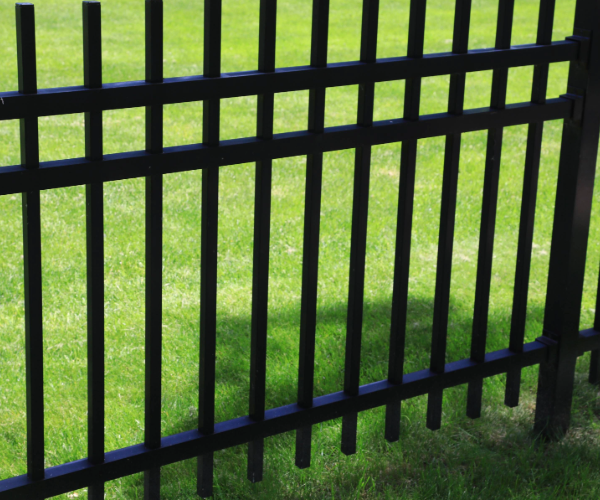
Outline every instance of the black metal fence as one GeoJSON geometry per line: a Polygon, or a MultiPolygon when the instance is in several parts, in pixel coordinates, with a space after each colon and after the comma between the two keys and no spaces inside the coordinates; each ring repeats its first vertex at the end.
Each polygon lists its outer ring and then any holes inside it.
{"type": "Polygon", "coordinates": [[[20,119],[21,165],[0,169],[0,194],[23,193],[26,337],[27,434],[27,475],[0,481],[0,499],[44,498],[88,486],[91,500],[104,498],[104,482],[145,470],[145,498],[159,498],[161,466],[198,456],[198,493],[210,497],[213,486],[213,452],[248,442],[248,479],[259,482],[263,473],[263,439],[296,429],[296,466],[310,466],[311,425],[343,416],[341,452],[349,455],[356,451],[357,413],[386,404],[385,437],[390,441],[399,440],[401,401],[428,393],[427,427],[440,428],[443,389],[468,383],[467,416],[480,416],[483,378],[507,373],[505,404],[518,405],[522,367],[540,364],[535,430],[548,437],[557,437],[568,430],[576,358],[591,350],[590,382],[600,383],[600,318],[591,330],[578,331],[600,122],[600,0],[577,0],[574,35],[563,41],[551,42],[555,0],[541,0],[536,44],[510,47],[514,0],[499,0],[495,48],[468,51],[471,0],[456,0],[452,53],[423,54],[426,0],[411,0],[407,57],[376,59],[379,0],[363,1],[360,62],[327,64],[329,0],[313,0],[311,66],[275,68],[276,0],[260,0],[259,70],[221,75],[221,0],[205,0],[204,76],[163,79],[163,1],[146,0],[146,81],[102,85],[100,2],[83,2],[84,86],[37,90],[36,78],[34,6],[26,3],[16,5],[19,91],[1,93],[0,120],[20,119]],[[88,320],[88,458],[44,469],[44,445],[40,190],[86,185],[88,320]],[[145,442],[119,450],[104,451],[104,323],[103,182],[136,177],[146,178],[146,315],[145,442]],[[198,430],[161,437],[162,182],[164,173],[202,169],[200,384],[198,430]],[[256,161],[250,391],[248,416],[218,423],[214,419],[219,166],[256,161]],[[298,403],[273,409],[265,409],[266,337],[272,159],[306,154],[307,160],[298,389],[298,403]],[[319,233],[323,152],[351,148],[356,150],[352,223],[344,391],[313,398],[319,233]],[[401,168],[388,379],[359,387],[359,377],[371,146],[402,141],[401,168]],[[410,250],[417,140],[435,136],[446,136],[442,199],[430,369],[403,374],[410,250]],[[488,129],[471,358],[446,364],[446,340],[461,133],[488,129]],[[510,341],[507,349],[486,353],[486,335],[503,127],[529,123],[510,341]],[[564,119],[543,335],[534,342],[523,344],[537,185],[544,120],[564,119]],[[39,163],[38,117],[84,112],[86,157],[39,163]],[[146,106],[146,150],[103,156],[102,111],[146,106]],[[163,148],[163,104],[203,101],[203,143],[163,148]],[[257,137],[220,141],[220,98],[258,95],[257,137]],[[309,130],[282,134],[273,134],[274,93],[309,89],[309,130]],[[359,83],[357,124],[324,128],[326,88],[359,83]],[[404,118],[379,122],[373,120],[375,82],[406,80],[404,118]],[[449,112],[422,116],[419,110],[422,77],[450,74],[449,112]],[[466,73],[494,70],[490,108],[463,110],[466,73]],[[534,65],[531,102],[506,105],[506,92],[509,67],[534,65]],[[571,61],[566,96],[546,100],[549,63],[571,61]]]}

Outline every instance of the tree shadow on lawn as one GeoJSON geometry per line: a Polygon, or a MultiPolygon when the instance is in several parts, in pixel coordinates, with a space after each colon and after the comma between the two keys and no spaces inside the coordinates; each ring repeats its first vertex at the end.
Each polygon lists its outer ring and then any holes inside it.
{"type": "MultiPolygon", "coordinates": [[[[383,439],[384,408],[362,412],[359,418],[359,452],[353,457],[344,459],[339,450],[340,419],[313,427],[313,464],[307,472],[294,468],[294,433],[288,433],[266,440],[265,480],[253,486],[245,480],[246,445],[216,453],[217,498],[256,498],[278,498],[331,498],[332,492],[335,498],[476,498],[557,498],[561,497],[596,498],[600,466],[599,405],[596,388],[587,383],[585,373],[589,365],[587,355],[578,364],[571,432],[560,443],[537,443],[531,434],[537,384],[537,367],[524,369],[521,405],[513,410],[503,406],[504,374],[485,380],[482,418],[474,421],[465,418],[466,386],[445,390],[443,426],[440,431],[433,433],[425,428],[426,395],[403,402],[402,435],[399,443],[389,445],[383,439]]],[[[248,414],[250,317],[218,314],[217,391],[217,422],[248,414]],[[228,396],[224,402],[218,391],[226,385],[228,396]]],[[[269,312],[267,409],[296,402],[299,328],[299,307],[269,312]]],[[[340,391],[343,385],[347,304],[326,305],[319,307],[315,375],[315,396],[340,391]]],[[[386,378],[389,347],[390,303],[382,300],[365,302],[361,367],[361,384],[386,378]]],[[[405,374],[428,367],[434,301],[410,298],[408,311],[405,374]]],[[[452,362],[469,356],[472,316],[470,305],[452,302],[450,308],[447,360],[452,362]]],[[[488,333],[488,352],[507,347],[510,324],[510,310],[504,314],[491,311],[488,333]]],[[[170,498],[168,481],[173,480],[189,489],[195,481],[194,460],[171,465],[165,468],[165,498],[170,498]]],[[[192,415],[163,432],[168,435],[197,427],[197,415],[192,415]]],[[[542,306],[530,308],[528,324],[540,329],[544,311],[542,306]]],[[[189,381],[197,387],[197,374],[189,381]]]]}

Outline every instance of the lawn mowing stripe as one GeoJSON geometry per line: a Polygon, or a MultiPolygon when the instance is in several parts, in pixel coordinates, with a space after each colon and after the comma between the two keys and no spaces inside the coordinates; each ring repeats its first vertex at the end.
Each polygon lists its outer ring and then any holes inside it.
{"type": "MultiPolygon", "coordinates": [[[[27,475],[33,481],[44,479],[44,416],[43,367],[42,272],[40,200],[40,190],[30,190],[22,192],[24,280],[25,314],[26,386],[27,428],[27,475]]],[[[35,16],[33,3],[16,4],[17,45],[18,61],[19,93],[37,93],[36,61],[35,16]]],[[[22,118],[20,122],[20,145],[22,166],[27,169],[39,169],[39,139],[37,118],[22,118]]]]}
{"type": "MultiPolygon", "coordinates": [[[[460,156],[461,142],[461,133],[454,133],[446,136],[440,217],[434,309],[432,344],[431,369],[436,372],[444,369],[445,365],[449,307],[451,284],[452,262],[460,156]]],[[[469,31],[471,12],[471,0],[457,0],[453,36],[453,53],[462,54],[468,52],[469,31]]],[[[453,73],[450,77],[448,108],[449,114],[462,115],[464,111],[464,104],[466,73],[453,73]]],[[[435,389],[428,396],[427,427],[435,431],[441,427],[443,391],[440,387],[435,389]]]]}
{"type": "MultiPolygon", "coordinates": [[[[502,146],[503,128],[489,128],[487,142],[479,246],[471,350],[471,359],[476,362],[482,362],[485,357],[488,324],[489,304],[493,258],[493,252],[502,146]]],[[[500,0],[499,5],[495,48],[500,49],[510,48],[513,21],[514,5],[514,0],[500,0]]],[[[508,79],[508,68],[493,70],[491,100],[490,107],[494,109],[504,109],[506,105],[506,95],[508,79]]],[[[481,413],[482,391],[483,379],[477,379],[469,383],[468,389],[466,414],[470,418],[479,418],[481,413]]]]}
{"type": "MultiPolygon", "coordinates": [[[[356,395],[359,388],[364,289],[368,210],[371,157],[371,145],[361,145],[355,149],[355,167],[352,219],[347,323],[345,357],[344,390],[348,395],[356,395]]],[[[363,0],[360,58],[362,63],[373,63],[376,59],[379,0],[363,0]]],[[[358,101],[357,126],[366,128],[373,126],[375,82],[359,84],[358,101]]],[[[348,455],[356,453],[357,423],[357,413],[352,413],[344,416],[342,423],[342,436],[341,449],[344,454],[348,455]]]]}
{"type": "MultiPolygon", "coordinates": [[[[145,179],[145,414],[145,445],[150,448],[160,447],[161,434],[162,368],[162,350],[163,236],[163,174],[151,172],[145,179]]],[[[146,59],[145,70],[146,82],[157,83],[163,82],[163,0],[145,0],[145,49],[146,59]]],[[[161,154],[163,150],[163,104],[159,104],[145,107],[145,135],[146,151],[151,154],[161,154]]],[[[144,471],[144,500],[158,500],[160,496],[160,467],[155,467],[144,471]]]]}
{"type": "MultiPolygon", "coordinates": [[[[313,405],[314,385],[315,341],[318,285],[318,270],[323,163],[323,152],[318,152],[307,155],[306,174],[304,226],[300,326],[299,371],[298,380],[298,405],[307,409],[313,405]]],[[[311,67],[327,67],[327,60],[329,15],[329,0],[314,0],[312,14],[311,67]]],[[[326,87],[318,87],[309,90],[308,131],[314,134],[323,134],[325,121],[326,87]]],[[[300,468],[310,467],[312,427],[307,426],[296,430],[296,447],[295,464],[300,468]]]]}
{"type": "MultiPolygon", "coordinates": [[[[213,433],[215,421],[215,382],[217,303],[217,279],[219,168],[211,165],[203,170],[202,181],[201,262],[200,357],[199,398],[198,430],[204,433],[213,433]]],[[[217,78],[221,73],[222,0],[204,0],[204,77],[217,78]]],[[[218,150],[220,138],[220,101],[217,97],[203,101],[203,143],[206,147],[218,150]]],[[[213,475],[214,461],[213,452],[198,455],[197,474],[197,493],[204,498],[213,496],[213,475]]]]}
{"type": "MultiPolygon", "coordinates": [[[[524,341],[527,312],[527,304],[536,203],[541,152],[544,124],[540,122],[529,124],[528,129],[520,222],[511,323],[509,349],[515,352],[520,352],[524,341]]],[[[554,20],[555,0],[542,0],[540,4],[537,38],[538,45],[547,45],[551,43],[552,29],[554,20]]],[[[549,64],[539,64],[534,67],[531,101],[538,104],[545,104],[548,84],[549,64]]],[[[521,369],[517,368],[507,372],[505,396],[505,404],[509,407],[516,407],[519,401],[521,378],[521,369]]]]}
{"type": "Polygon", "coordinates": [[[143,81],[135,81],[104,84],[102,89],[89,90],[82,86],[42,89],[36,94],[24,95],[14,91],[0,93],[4,103],[0,108],[0,121],[30,117],[78,113],[88,111],[135,108],[153,104],[170,104],[197,101],[210,98],[226,98],[257,95],[264,92],[265,87],[276,93],[311,89],[317,80],[325,87],[347,86],[368,82],[380,82],[406,79],[410,77],[427,77],[463,72],[476,72],[490,70],[496,67],[517,67],[576,60],[584,49],[576,40],[565,40],[542,46],[533,44],[516,46],[507,49],[499,50],[493,48],[472,50],[465,54],[442,53],[425,55],[418,59],[403,57],[379,59],[371,63],[355,62],[330,63],[325,67],[302,66],[276,69],[273,73],[250,71],[227,73],[218,78],[210,78],[205,75],[164,79],[162,84],[154,84],[143,81]]]}
{"type": "MultiPolygon", "coordinates": [[[[88,413],[88,458],[92,464],[103,463],[105,454],[105,369],[104,268],[104,233],[103,182],[86,184],[86,233],[87,299],[88,413]]],[[[84,85],[89,88],[102,87],[101,8],[100,2],[82,2],[84,85]]],[[[103,159],[103,130],[102,111],[85,112],[85,144],[86,158],[92,161],[103,159]]],[[[103,480],[89,484],[88,493],[89,500],[103,500],[105,496],[105,484],[103,480]]]]}
{"type": "MultiPolygon", "coordinates": [[[[265,405],[267,342],[268,310],[269,258],[272,175],[272,159],[256,162],[255,173],[255,196],[252,303],[249,417],[255,420],[264,419],[265,405]]],[[[277,0],[261,0],[260,7],[259,46],[259,71],[268,73],[275,71],[276,41],[276,28],[277,0]]],[[[273,139],[274,103],[274,92],[258,94],[257,125],[257,137],[264,140],[273,139]]],[[[249,442],[248,453],[247,478],[253,483],[261,481],[263,477],[264,461],[264,439],[249,442]]]]}

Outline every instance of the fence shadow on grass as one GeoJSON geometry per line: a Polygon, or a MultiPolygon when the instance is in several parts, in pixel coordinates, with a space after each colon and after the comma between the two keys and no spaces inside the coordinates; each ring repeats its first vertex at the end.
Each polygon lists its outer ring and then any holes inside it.
{"type": "MultiPolygon", "coordinates": [[[[524,369],[522,404],[514,410],[503,406],[504,374],[488,379],[484,387],[484,405],[482,418],[474,421],[465,417],[466,385],[445,392],[443,427],[435,434],[425,428],[426,396],[404,402],[400,444],[387,445],[383,437],[383,410],[379,408],[361,414],[362,435],[357,456],[345,459],[339,450],[340,419],[315,427],[313,438],[313,463],[308,471],[293,470],[294,432],[267,439],[265,480],[256,486],[245,481],[246,445],[216,453],[217,498],[266,498],[277,493],[277,498],[329,498],[333,489],[335,498],[352,498],[370,477],[370,486],[364,489],[361,498],[404,498],[403,494],[430,497],[504,497],[528,484],[551,495],[578,495],[596,475],[592,471],[600,465],[600,458],[594,450],[600,439],[591,435],[598,424],[600,414],[595,387],[588,384],[583,372],[587,370],[588,355],[580,364],[576,381],[572,431],[561,443],[536,444],[532,432],[538,366],[524,369]],[[570,484],[576,477],[580,483],[570,484]]],[[[219,386],[230,388],[222,420],[248,414],[250,316],[220,314],[217,368],[217,406],[219,402],[219,386]]],[[[298,306],[271,312],[269,316],[268,371],[267,387],[277,391],[268,395],[268,408],[296,402],[298,346],[299,333],[299,310],[298,306]]],[[[346,303],[320,306],[318,318],[315,393],[319,395],[342,390],[345,343],[346,303]]],[[[362,384],[386,378],[391,306],[390,300],[365,302],[363,325],[363,349],[361,359],[362,384]]],[[[409,302],[405,373],[428,368],[434,303],[431,299],[410,298],[409,302]]],[[[451,301],[448,335],[448,362],[469,356],[473,304],[451,301]]],[[[163,487],[165,498],[176,498],[194,490],[195,461],[189,460],[165,467],[163,487]]],[[[488,352],[507,347],[511,312],[492,311],[490,315],[488,352]]],[[[196,416],[191,415],[162,432],[167,435],[198,427],[196,416]]],[[[541,325],[544,311],[543,304],[529,308],[529,324],[541,325]]],[[[189,384],[197,388],[197,374],[189,373],[189,384]]]]}
{"type": "MultiPolygon", "coordinates": [[[[248,411],[250,344],[250,315],[233,315],[219,312],[217,333],[217,422],[246,415],[248,411]],[[227,400],[220,398],[220,391],[227,387],[227,400]]],[[[267,408],[296,403],[298,370],[299,306],[269,312],[267,375],[267,408]]],[[[343,390],[347,304],[326,304],[319,308],[316,338],[315,397],[343,390]]],[[[361,384],[387,379],[390,328],[391,300],[367,301],[364,308],[361,362],[361,384]]],[[[408,373],[428,368],[430,355],[433,299],[409,298],[404,372],[408,373]]],[[[470,350],[472,319],[472,305],[451,300],[448,333],[448,345],[447,362],[468,358],[470,350]]],[[[488,329],[488,352],[508,347],[510,324],[510,312],[491,311],[488,329]]],[[[163,436],[196,428],[196,415],[191,415],[188,419],[163,430],[163,436]]],[[[192,388],[197,395],[198,383],[196,366],[185,370],[186,381],[182,387],[192,388]]],[[[536,305],[529,308],[529,322],[535,326],[543,321],[543,306],[536,305]]],[[[541,330],[534,333],[534,337],[541,335],[541,330]]]]}

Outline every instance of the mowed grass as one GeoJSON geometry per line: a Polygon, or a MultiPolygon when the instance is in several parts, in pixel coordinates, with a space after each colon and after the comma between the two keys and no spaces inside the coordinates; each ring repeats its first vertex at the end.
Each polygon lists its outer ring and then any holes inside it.
{"type": "MultiPolygon", "coordinates": [[[[598,498],[600,494],[600,405],[597,388],[586,383],[589,353],[578,362],[570,435],[558,443],[538,444],[531,437],[538,369],[525,369],[521,405],[513,410],[503,406],[504,375],[485,380],[483,417],[473,422],[465,417],[466,386],[445,391],[443,428],[434,434],[425,428],[426,397],[418,397],[403,404],[401,441],[390,445],[383,438],[383,408],[359,414],[358,454],[347,458],[339,452],[341,420],[325,423],[314,428],[312,466],[306,470],[295,469],[293,432],[266,440],[265,481],[253,485],[246,480],[246,445],[215,454],[215,498],[598,498]]],[[[42,192],[46,465],[51,466],[85,457],[87,444],[85,209],[83,186],[42,192]]],[[[135,179],[105,184],[106,368],[106,450],[143,442],[144,380],[144,180],[135,179]]],[[[162,432],[164,436],[196,428],[198,388],[201,190],[201,170],[165,176],[162,432]]],[[[220,182],[216,417],[219,422],[248,413],[254,190],[254,165],[223,167],[220,182]]],[[[267,406],[274,407],[295,402],[297,382],[305,169],[304,156],[274,162],[268,335],[267,406]]],[[[315,395],[342,390],[354,154],[351,150],[326,153],[322,201],[315,395]]],[[[0,479],[26,473],[26,438],[21,197],[13,194],[0,200],[0,479]]],[[[370,190],[361,384],[386,378],[401,144],[374,147],[370,190]]],[[[419,141],[412,243],[406,372],[427,368],[429,362],[444,147],[443,137],[419,141]]],[[[468,357],[475,287],[486,131],[463,135],[448,333],[448,362],[468,357]]],[[[488,351],[508,346],[525,149],[526,126],[505,129],[494,256],[488,351]]],[[[82,84],[81,4],[75,0],[49,0],[36,3],[39,88],[82,84]]],[[[541,335],[562,122],[550,122],[545,126],[529,294],[527,342],[541,335]]],[[[144,6],[142,0],[103,1],[104,82],[144,79],[144,6]]],[[[165,5],[165,76],[182,76],[202,73],[202,1],[166,0],[165,5]]],[[[257,68],[259,0],[223,0],[223,72],[257,68]]],[[[311,0],[280,0],[278,8],[277,66],[309,64],[311,0]]],[[[361,0],[331,0],[330,62],[359,59],[361,0]]],[[[83,156],[83,115],[40,118],[41,160],[83,156]]],[[[105,153],[144,149],[144,109],[105,112],[105,153]]],[[[378,57],[400,56],[406,53],[409,0],[381,0],[378,57]]],[[[202,108],[200,103],[165,106],[165,144],[187,144],[201,141],[202,108]]],[[[0,0],[0,92],[17,88],[14,2],[0,0]]],[[[600,249],[599,195],[595,195],[580,327],[592,326],[600,249]]],[[[425,52],[449,52],[452,39],[453,1],[428,1],[425,52]]],[[[256,96],[222,101],[222,139],[255,135],[256,96]]],[[[276,95],[276,132],[306,129],[308,91],[276,95]]],[[[167,499],[195,499],[195,460],[163,467],[162,496],[167,499]]],[[[496,0],[474,0],[469,48],[493,47],[497,6],[496,0]]],[[[327,126],[356,122],[357,87],[330,88],[327,97],[327,126]]],[[[513,44],[534,43],[539,0],[516,0],[513,44]]],[[[377,84],[375,119],[402,117],[404,82],[377,84]]],[[[447,105],[448,76],[423,80],[422,114],[444,111],[447,105]]],[[[19,164],[18,122],[0,122],[0,166],[19,164]]],[[[468,75],[466,107],[489,105],[491,72],[468,75]]],[[[107,498],[142,499],[142,474],[107,483],[107,498]]],[[[529,100],[532,67],[510,70],[508,102],[529,100]]],[[[558,0],[554,40],[572,34],[574,0],[558,0]]],[[[552,65],[549,98],[566,91],[566,64],[552,65]]],[[[59,498],[87,498],[86,489],[59,498]]]]}

